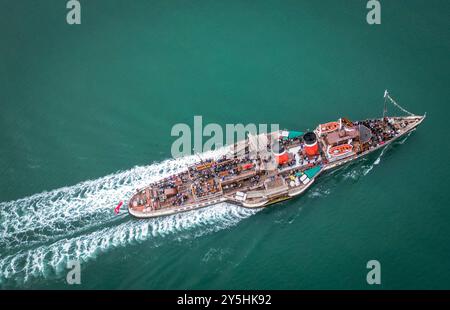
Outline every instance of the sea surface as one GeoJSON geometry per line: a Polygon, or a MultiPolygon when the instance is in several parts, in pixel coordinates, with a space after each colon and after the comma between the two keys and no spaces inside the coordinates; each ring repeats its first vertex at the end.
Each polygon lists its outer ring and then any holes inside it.
{"type": "MultiPolygon", "coordinates": [[[[366,0],[270,1],[136,0],[81,1],[81,25],[66,24],[66,1],[0,0],[0,288],[101,289],[450,289],[449,121],[450,73],[450,2],[446,0],[381,1],[381,25],[368,25],[366,0]],[[427,118],[416,131],[385,149],[318,179],[304,196],[257,211],[225,204],[163,218],[136,220],[127,215],[125,207],[118,216],[112,211],[119,201],[127,201],[137,188],[181,170],[199,159],[195,155],[173,160],[171,128],[178,123],[193,125],[194,115],[202,115],[204,124],[279,124],[281,128],[302,131],[343,116],[355,120],[382,115],[383,93],[386,88],[401,105],[417,114],[427,113],[427,118]],[[69,285],[66,281],[67,261],[78,260],[81,264],[81,285],[69,285]],[[381,263],[381,285],[368,285],[366,278],[370,259],[381,263]]],[[[389,105],[390,115],[403,113],[389,105]]],[[[218,156],[220,149],[203,156],[218,156]]]]}

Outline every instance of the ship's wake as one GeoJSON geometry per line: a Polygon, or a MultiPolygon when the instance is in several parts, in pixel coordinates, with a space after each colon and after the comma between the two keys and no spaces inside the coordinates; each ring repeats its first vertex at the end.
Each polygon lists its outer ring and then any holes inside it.
{"type": "Polygon", "coordinates": [[[98,255],[117,247],[122,247],[143,242],[145,241],[147,247],[151,246],[156,247],[168,239],[181,241],[186,239],[193,238],[224,229],[235,225],[243,219],[249,217],[257,211],[222,203],[211,207],[185,213],[176,214],[171,216],[145,220],[138,220],[130,219],[119,224],[101,228],[90,232],[71,237],[60,239],[52,243],[26,249],[0,259],[1,281],[13,280],[15,282],[23,283],[35,277],[51,278],[58,277],[65,269],[68,261],[73,260],[83,263],[92,260],[98,255]]]}
{"type": "Polygon", "coordinates": [[[2,237],[0,241],[0,248],[10,250],[52,241],[98,227],[102,227],[107,223],[118,221],[120,217],[115,216],[112,210],[120,200],[127,201],[136,189],[142,187],[151,182],[181,170],[194,159],[186,158],[181,160],[169,160],[162,163],[143,167],[137,167],[127,171],[114,174],[95,180],[83,182],[76,185],[38,194],[26,198],[0,204],[0,212],[1,220],[0,233],[2,237]]]}
{"type": "MultiPolygon", "coordinates": [[[[125,216],[126,210],[119,216],[115,215],[113,210],[119,200],[127,201],[136,189],[167,176],[181,171],[199,159],[195,155],[183,158],[170,160],[144,167],[136,167],[127,171],[120,172],[95,180],[86,181],[76,185],[38,194],[15,201],[0,203],[0,283],[11,281],[22,283],[34,277],[56,276],[64,269],[68,260],[87,261],[112,248],[145,241],[156,246],[161,238],[171,236],[178,240],[197,236],[231,226],[256,212],[227,204],[221,204],[207,208],[160,218],[145,220],[138,220],[125,216]]],[[[202,154],[202,158],[216,158],[226,153],[226,148],[202,154]]]]}

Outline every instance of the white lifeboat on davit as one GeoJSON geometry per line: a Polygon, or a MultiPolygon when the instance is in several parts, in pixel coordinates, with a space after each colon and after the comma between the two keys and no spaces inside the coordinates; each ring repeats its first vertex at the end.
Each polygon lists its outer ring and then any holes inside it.
{"type": "Polygon", "coordinates": [[[328,149],[328,154],[333,157],[338,157],[342,156],[347,155],[353,151],[353,146],[350,144],[343,144],[341,145],[335,146],[328,149]]]}

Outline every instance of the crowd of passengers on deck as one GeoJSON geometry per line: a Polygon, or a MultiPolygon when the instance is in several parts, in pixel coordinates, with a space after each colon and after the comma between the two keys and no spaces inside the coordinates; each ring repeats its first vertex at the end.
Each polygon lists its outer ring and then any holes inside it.
{"type": "Polygon", "coordinates": [[[381,120],[367,120],[359,122],[355,122],[356,125],[362,124],[368,128],[372,131],[372,136],[369,144],[375,146],[382,144],[389,140],[393,138],[398,134],[398,130],[389,122],[387,118],[381,120]]]}
{"type": "Polygon", "coordinates": [[[210,164],[212,166],[198,171],[197,166],[191,167],[188,169],[192,179],[197,180],[205,181],[212,178],[219,178],[224,180],[225,174],[228,175],[235,176],[240,174],[242,170],[241,164],[242,165],[251,163],[250,157],[248,156],[232,159],[228,159],[225,155],[216,161],[211,160],[202,161],[203,166],[210,164]]]}
{"type": "Polygon", "coordinates": [[[220,189],[219,185],[213,179],[210,180],[205,182],[201,182],[200,180],[196,180],[193,184],[193,187],[195,194],[196,197],[202,197],[215,193],[216,193],[221,190],[220,189]]]}
{"type": "MultiPolygon", "coordinates": [[[[241,168],[246,164],[253,164],[253,162],[248,154],[244,156],[230,159],[225,155],[217,160],[209,159],[203,160],[198,165],[189,167],[188,173],[183,173],[179,175],[172,175],[156,183],[154,187],[157,195],[153,197],[153,204],[149,203],[144,193],[138,197],[138,205],[150,205],[151,209],[154,210],[154,205],[162,205],[159,203],[164,203],[174,205],[181,205],[189,199],[189,196],[185,193],[178,192],[174,197],[167,198],[164,193],[165,189],[175,188],[178,190],[180,185],[188,181],[189,176],[193,181],[192,188],[197,197],[202,197],[219,192],[221,187],[215,181],[216,177],[222,181],[228,178],[239,176],[245,169],[241,168]]],[[[280,142],[285,147],[293,143],[301,142],[300,138],[292,139],[281,139],[280,142]]],[[[316,158],[310,158],[299,153],[302,162],[304,161],[310,165],[318,159],[316,158]]],[[[260,175],[255,175],[248,180],[251,186],[257,185],[260,181],[260,175]]],[[[226,186],[229,188],[238,188],[242,187],[242,183],[233,183],[226,186]]],[[[292,166],[296,164],[295,156],[287,163],[283,165],[292,166]]],[[[255,161],[260,164],[263,161],[268,164],[269,159],[263,160],[259,158],[255,161]]]]}

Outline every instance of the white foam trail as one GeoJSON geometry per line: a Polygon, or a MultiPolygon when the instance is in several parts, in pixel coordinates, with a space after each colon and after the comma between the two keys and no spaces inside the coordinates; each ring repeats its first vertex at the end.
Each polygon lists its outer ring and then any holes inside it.
{"type": "Polygon", "coordinates": [[[345,180],[348,179],[357,180],[360,176],[360,172],[358,170],[354,169],[353,169],[349,171],[344,174],[343,177],[345,180]]]}
{"type": "Polygon", "coordinates": [[[133,219],[113,227],[108,227],[86,234],[69,238],[61,239],[49,245],[43,245],[14,254],[0,259],[0,283],[5,283],[12,280],[17,283],[23,283],[35,277],[46,277],[59,276],[64,271],[68,260],[77,260],[82,263],[91,260],[101,253],[116,247],[126,246],[130,244],[153,240],[153,246],[158,246],[158,238],[170,235],[176,240],[182,240],[199,236],[227,228],[235,225],[243,219],[255,214],[258,210],[244,208],[225,203],[206,208],[159,218],[144,220],[137,220],[133,219]]]}
{"type": "Polygon", "coordinates": [[[402,145],[403,144],[404,144],[409,137],[415,130],[415,129],[411,131],[410,131],[403,140],[396,142],[397,143],[402,145]]]}
{"type": "Polygon", "coordinates": [[[388,149],[389,145],[384,148],[383,148],[381,152],[372,165],[371,165],[363,171],[363,175],[366,176],[374,167],[380,163],[381,159],[386,151],[388,149]]]}
{"type": "MultiPolygon", "coordinates": [[[[128,201],[136,188],[140,188],[152,182],[185,169],[188,165],[198,161],[198,156],[188,156],[183,158],[167,160],[163,162],[143,167],[136,167],[127,171],[120,172],[103,177],[96,180],[90,180],[75,185],[33,195],[29,197],[13,201],[0,203],[0,249],[14,250],[17,246],[21,248],[41,243],[53,241],[59,238],[70,236],[96,227],[100,227],[109,222],[122,219],[114,215],[113,209],[120,200],[128,201]]],[[[218,150],[202,154],[202,159],[221,156],[229,150],[225,147],[218,150]]]]}
{"type": "Polygon", "coordinates": [[[324,188],[323,186],[317,186],[317,187],[310,190],[307,195],[310,198],[316,198],[325,196],[330,194],[331,192],[332,191],[328,188],[324,188]]]}
{"type": "MultiPolygon", "coordinates": [[[[381,159],[386,151],[391,145],[387,145],[386,147],[382,149],[382,151],[372,165],[371,165],[363,172],[364,176],[368,174],[373,168],[381,162],[381,159]]],[[[401,140],[398,140],[393,142],[392,144],[404,144],[414,130],[410,132],[400,141],[401,140]]]]}

